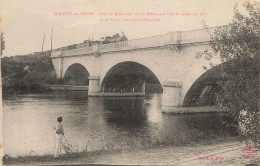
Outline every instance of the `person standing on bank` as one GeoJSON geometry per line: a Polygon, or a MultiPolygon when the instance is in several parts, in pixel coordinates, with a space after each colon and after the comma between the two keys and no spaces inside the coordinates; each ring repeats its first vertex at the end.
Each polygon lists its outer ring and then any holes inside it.
{"type": "Polygon", "coordinates": [[[58,117],[57,119],[58,123],[57,123],[55,128],[56,132],[56,144],[54,158],[55,158],[59,157],[59,155],[61,151],[61,146],[62,140],[64,136],[64,131],[63,126],[61,122],[62,122],[62,117],[58,117]]]}

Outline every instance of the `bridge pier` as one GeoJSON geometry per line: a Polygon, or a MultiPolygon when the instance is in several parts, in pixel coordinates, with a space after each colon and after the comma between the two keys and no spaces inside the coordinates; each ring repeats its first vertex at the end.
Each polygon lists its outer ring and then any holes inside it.
{"type": "Polygon", "coordinates": [[[63,56],[62,58],[60,55],[59,60],[58,72],[57,77],[60,79],[62,79],[63,75],[63,56]]]}
{"type": "Polygon", "coordinates": [[[145,81],[144,81],[141,88],[141,92],[142,92],[144,96],[145,94],[145,81]]]}
{"type": "Polygon", "coordinates": [[[182,82],[177,80],[169,80],[162,83],[163,89],[162,106],[162,112],[174,112],[174,110],[178,110],[177,108],[181,106],[182,104],[181,98],[182,86],[182,82]]]}
{"type": "Polygon", "coordinates": [[[89,83],[88,96],[98,96],[98,95],[100,91],[100,77],[98,76],[90,76],[89,79],[89,83]]]}

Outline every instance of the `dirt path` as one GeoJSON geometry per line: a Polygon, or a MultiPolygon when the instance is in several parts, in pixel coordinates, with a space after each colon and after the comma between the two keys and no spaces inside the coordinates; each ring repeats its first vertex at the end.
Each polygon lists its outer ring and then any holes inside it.
{"type": "Polygon", "coordinates": [[[138,165],[136,164],[169,165],[213,165],[245,165],[249,163],[257,163],[257,161],[260,161],[259,153],[254,159],[245,158],[242,154],[243,148],[245,147],[238,142],[231,143],[227,143],[214,145],[204,145],[189,147],[176,147],[153,149],[143,151],[131,152],[119,154],[113,155],[115,154],[101,156],[98,161],[91,162],[97,164],[115,164],[119,165],[126,164],[131,164],[138,165]]]}
{"type": "Polygon", "coordinates": [[[192,165],[196,166],[205,165],[239,165],[256,164],[260,164],[260,155],[257,151],[257,155],[252,159],[244,157],[242,153],[245,147],[246,146],[235,140],[223,141],[220,140],[215,142],[214,144],[206,145],[200,144],[189,146],[176,146],[159,148],[138,150],[126,151],[109,152],[96,154],[83,154],[75,158],[67,159],[65,160],[61,159],[57,161],[36,161],[25,163],[20,163],[23,165],[27,164],[32,165],[43,165],[76,164],[80,165],[85,164],[120,165],[179,165],[192,165]]]}

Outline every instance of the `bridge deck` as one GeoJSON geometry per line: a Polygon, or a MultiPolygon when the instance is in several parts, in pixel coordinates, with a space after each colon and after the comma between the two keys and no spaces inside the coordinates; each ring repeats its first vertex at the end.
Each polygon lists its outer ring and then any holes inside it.
{"type": "Polygon", "coordinates": [[[67,47],[60,48],[53,50],[51,54],[51,58],[57,58],[61,56],[64,57],[70,56],[85,55],[92,54],[96,52],[102,53],[109,52],[120,51],[138,49],[146,48],[157,47],[174,44],[182,44],[197,43],[206,42],[210,41],[210,34],[214,32],[216,28],[214,26],[213,28],[209,28],[209,33],[208,31],[204,29],[200,29],[180,32],[180,31],[176,32],[172,32],[162,35],[148,37],[131,40],[113,43],[96,45],[90,46],[82,46],[82,44],[78,44],[76,45],[76,49],[70,49],[67,47]]]}

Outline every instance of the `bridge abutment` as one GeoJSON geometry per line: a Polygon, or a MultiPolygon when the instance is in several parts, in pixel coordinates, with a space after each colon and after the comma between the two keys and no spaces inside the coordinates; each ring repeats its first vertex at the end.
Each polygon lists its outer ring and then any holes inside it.
{"type": "Polygon", "coordinates": [[[168,80],[162,83],[163,89],[162,106],[162,111],[165,112],[172,112],[177,108],[181,106],[182,106],[182,100],[181,96],[182,90],[182,82],[178,80],[168,80]]]}
{"type": "Polygon", "coordinates": [[[98,96],[100,91],[100,77],[98,76],[90,76],[89,79],[89,83],[88,96],[98,96]]]}

